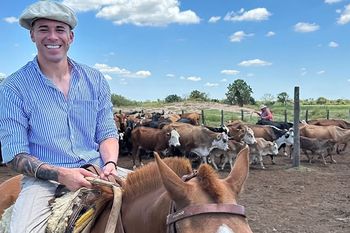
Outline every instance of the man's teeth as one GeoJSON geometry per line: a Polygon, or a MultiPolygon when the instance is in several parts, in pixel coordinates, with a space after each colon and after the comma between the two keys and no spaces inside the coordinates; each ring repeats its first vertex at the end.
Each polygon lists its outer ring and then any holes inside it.
{"type": "Polygon", "coordinates": [[[50,49],[57,49],[61,46],[57,45],[47,45],[46,47],[50,49]]]}

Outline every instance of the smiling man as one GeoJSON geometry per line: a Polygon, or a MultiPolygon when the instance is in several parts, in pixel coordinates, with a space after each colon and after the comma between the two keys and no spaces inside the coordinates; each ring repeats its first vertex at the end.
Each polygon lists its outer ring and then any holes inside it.
{"type": "Polygon", "coordinates": [[[74,39],[73,29],[77,24],[75,13],[68,7],[60,3],[52,1],[39,1],[26,8],[20,18],[20,25],[29,30],[31,39],[37,47],[37,56],[23,67],[5,79],[0,86],[0,138],[4,162],[11,168],[20,173],[24,174],[21,191],[13,209],[10,232],[14,233],[31,232],[45,232],[50,210],[48,202],[53,196],[58,184],[65,185],[69,190],[74,191],[82,187],[92,187],[85,177],[95,175],[80,167],[87,164],[93,164],[101,167],[102,171],[101,177],[105,179],[110,175],[117,175],[118,146],[118,133],[113,118],[110,89],[102,73],[94,69],[76,62],[67,56],[68,50],[74,39]]]}

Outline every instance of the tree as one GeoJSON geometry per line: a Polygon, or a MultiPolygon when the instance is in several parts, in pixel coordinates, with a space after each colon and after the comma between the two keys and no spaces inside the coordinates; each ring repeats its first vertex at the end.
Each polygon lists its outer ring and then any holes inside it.
{"type": "Polygon", "coordinates": [[[274,104],[275,102],[275,97],[271,94],[267,93],[263,95],[261,99],[263,103],[270,106],[274,104]]]}
{"type": "Polygon", "coordinates": [[[324,97],[319,97],[316,101],[317,104],[323,105],[327,103],[329,101],[324,97]]]}
{"type": "Polygon", "coordinates": [[[179,96],[175,94],[171,94],[173,95],[170,95],[165,98],[165,102],[170,103],[174,102],[178,102],[182,101],[182,98],[179,96]]]}
{"type": "Polygon", "coordinates": [[[287,93],[286,92],[282,92],[278,94],[277,97],[277,102],[279,102],[283,104],[284,105],[286,105],[289,100],[289,97],[287,93]]]}
{"type": "Polygon", "coordinates": [[[244,80],[238,79],[231,84],[229,84],[228,88],[227,86],[228,92],[225,94],[230,105],[231,104],[237,104],[241,107],[243,107],[244,104],[246,104],[250,103],[251,98],[251,94],[253,93],[252,89],[244,80]]]}
{"type": "Polygon", "coordinates": [[[204,100],[204,101],[208,100],[208,95],[206,93],[198,91],[199,90],[195,90],[191,92],[189,98],[189,99],[196,100],[204,100]]]}

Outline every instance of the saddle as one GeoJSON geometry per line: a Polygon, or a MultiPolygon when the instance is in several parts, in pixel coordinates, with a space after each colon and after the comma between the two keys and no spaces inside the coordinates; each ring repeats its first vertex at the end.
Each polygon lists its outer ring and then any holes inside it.
{"type": "MultiPolygon", "coordinates": [[[[56,191],[55,196],[49,203],[52,210],[52,213],[48,221],[46,232],[49,233],[82,233],[89,232],[94,223],[95,220],[108,204],[113,200],[112,211],[110,213],[106,227],[105,232],[114,232],[117,224],[121,203],[122,193],[121,188],[124,182],[120,178],[112,176],[114,177],[108,177],[108,181],[99,179],[99,178],[86,177],[93,185],[93,189],[82,188],[74,192],[70,192],[64,185],[59,185],[56,191]]],[[[100,168],[93,165],[88,165],[82,167],[98,175],[102,174],[100,168]]]]}

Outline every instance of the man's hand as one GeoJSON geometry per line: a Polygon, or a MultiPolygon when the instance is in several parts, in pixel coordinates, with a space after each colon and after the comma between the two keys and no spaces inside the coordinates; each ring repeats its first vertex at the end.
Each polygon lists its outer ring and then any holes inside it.
{"type": "Polygon", "coordinates": [[[85,169],[81,168],[65,168],[61,167],[57,169],[58,173],[58,182],[64,185],[71,191],[75,191],[82,187],[91,188],[92,188],[92,186],[90,182],[85,179],[85,177],[96,177],[97,175],[85,169]]]}
{"type": "Polygon", "coordinates": [[[116,164],[110,163],[106,164],[103,168],[103,173],[101,174],[101,178],[107,180],[108,180],[108,176],[112,175],[117,176],[117,169],[115,165],[116,164]]]}

